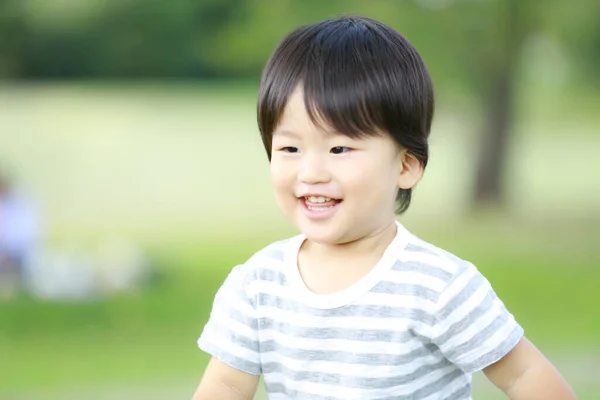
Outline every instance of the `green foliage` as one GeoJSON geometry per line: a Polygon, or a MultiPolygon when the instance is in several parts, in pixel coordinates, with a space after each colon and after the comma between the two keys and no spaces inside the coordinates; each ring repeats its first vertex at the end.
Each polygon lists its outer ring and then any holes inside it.
{"type": "Polygon", "coordinates": [[[507,7],[513,3],[525,22],[519,25],[531,33],[543,33],[567,48],[575,70],[580,74],[597,75],[600,56],[599,6],[593,0],[581,0],[575,3],[553,2],[471,1],[403,1],[383,0],[375,2],[331,0],[327,2],[280,0],[247,1],[243,0],[208,0],[198,1],[174,0],[167,3],[157,0],[107,0],[100,2],[83,2],[64,0],[50,3],[37,0],[0,0],[0,78],[108,78],[146,77],[257,78],[270,52],[283,35],[296,26],[341,14],[360,14],[383,20],[404,34],[417,46],[429,65],[438,86],[483,85],[487,76],[481,72],[493,67],[502,55],[502,32],[510,26],[505,22],[507,7]]]}
{"type": "Polygon", "coordinates": [[[31,0],[21,3],[5,0],[1,4],[10,12],[0,13],[0,29],[7,32],[6,39],[0,46],[0,52],[10,56],[12,68],[4,67],[5,76],[18,78],[129,77],[155,77],[160,76],[181,77],[218,75],[219,71],[210,67],[207,57],[215,43],[212,37],[227,24],[235,23],[237,14],[243,11],[243,2],[239,0],[217,0],[194,2],[176,0],[166,3],[156,0],[142,0],[89,2],[84,5],[74,2],[62,1],[49,7],[43,2],[31,0]],[[16,39],[20,45],[16,51],[12,43],[16,39]]]}

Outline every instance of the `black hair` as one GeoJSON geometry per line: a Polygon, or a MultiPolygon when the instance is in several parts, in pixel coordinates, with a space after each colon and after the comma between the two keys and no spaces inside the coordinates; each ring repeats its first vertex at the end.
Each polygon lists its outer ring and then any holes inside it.
{"type": "MultiPolygon", "coordinates": [[[[400,33],[383,23],[369,18],[357,16],[342,16],[297,28],[284,37],[275,49],[263,70],[259,91],[257,109],[258,126],[269,160],[271,156],[272,135],[278,124],[290,96],[299,83],[303,87],[305,106],[314,124],[325,124],[336,132],[355,138],[384,133],[390,135],[396,143],[417,158],[425,169],[428,161],[428,139],[434,111],[434,95],[431,77],[420,55],[410,42],[400,33]]],[[[396,213],[400,214],[406,211],[410,205],[412,189],[398,189],[396,213]]]]}

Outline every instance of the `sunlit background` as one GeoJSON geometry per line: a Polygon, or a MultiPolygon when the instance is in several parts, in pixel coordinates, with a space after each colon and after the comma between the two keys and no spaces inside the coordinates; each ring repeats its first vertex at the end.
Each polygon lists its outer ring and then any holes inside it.
{"type": "MultiPolygon", "coordinates": [[[[400,219],[415,234],[477,264],[531,338],[559,368],[583,399],[600,399],[600,88],[600,2],[595,0],[559,1],[510,0],[300,1],[194,0],[0,0],[0,391],[0,399],[190,399],[208,360],[195,343],[208,317],[214,293],[229,270],[271,241],[297,233],[276,208],[269,185],[268,162],[257,131],[255,110],[259,73],[277,42],[292,28],[347,12],[381,19],[403,33],[419,50],[430,69],[437,92],[437,109],[431,136],[431,161],[408,213],[400,219]]],[[[476,400],[505,398],[478,373],[474,393],[476,400]]],[[[266,399],[262,387],[256,399],[266,399]]]]}

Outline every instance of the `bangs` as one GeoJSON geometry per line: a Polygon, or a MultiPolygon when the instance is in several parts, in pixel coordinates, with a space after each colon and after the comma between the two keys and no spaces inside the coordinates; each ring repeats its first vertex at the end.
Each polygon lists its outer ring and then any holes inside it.
{"type": "Polygon", "coordinates": [[[299,28],[286,37],[273,54],[264,71],[259,92],[258,111],[258,122],[265,147],[270,157],[271,137],[281,118],[289,97],[298,85],[302,86],[306,109],[313,123],[318,126],[354,138],[390,133],[402,146],[400,137],[429,131],[429,122],[422,116],[428,112],[422,104],[433,104],[433,94],[426,89],[432,87],[428,74],[422,72],[424,66],[415,49],[398,33],[372,20],[346,17],[334,22],[327,21],[299,28]]]}
{"type": "Polygon", "coordinates": [[[345,87],[339,85],[343,82],[347,83],[353,78],[346,78],[340,74],[333,79],[322,81],[322,76],[314,76],[313,72],[309,70],[307,76],[301,78],[298,84],[302,86],[306,110],[312,122],[320,128],[338,133],[354,138],[364,137],[369,135],[382,134],[385,129],[385,125],[379,109],[368,96],[365,85],[349,85],[345,87]],[[339,83],[334,81],[339,78],[339,83]]]}

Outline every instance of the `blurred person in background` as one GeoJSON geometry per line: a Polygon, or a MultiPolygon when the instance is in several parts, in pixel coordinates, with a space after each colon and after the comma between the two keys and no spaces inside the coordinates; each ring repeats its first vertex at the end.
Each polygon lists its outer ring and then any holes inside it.
{"type": "Polygon", "coordinates": [[[23,193],[16,188],[11,178],[5,173],[0,173],[0,298],[10,298],[17,294],[22,285],[27,264],[37,247],[40,237],[40,225],[37,211],[32,201],[23,193]]]}

